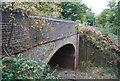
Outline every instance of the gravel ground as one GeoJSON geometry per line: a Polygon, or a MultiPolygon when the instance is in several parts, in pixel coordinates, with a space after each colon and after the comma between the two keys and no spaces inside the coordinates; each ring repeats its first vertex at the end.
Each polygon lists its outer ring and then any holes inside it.
{"type": "Polygon", "coordinates": [[[58,75],[63,78],[66,79],[117,79],[117,76],[115,74],[111,74],[105,71],[104,69],[96,67],[90,67],[90,68],[85,70],[85,72],[81,72],[80,70],[74,71],[69,69],[61,68],[57,69],[57,75],[58,75]]]}

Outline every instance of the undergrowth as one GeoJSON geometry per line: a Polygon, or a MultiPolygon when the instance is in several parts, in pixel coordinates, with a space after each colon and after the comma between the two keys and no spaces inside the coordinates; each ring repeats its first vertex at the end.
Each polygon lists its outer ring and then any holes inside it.
{"type": "MultiPolygon", "coordinates": [[[[104,67],[103,68],[107,71],[111,73],[117,72],[118,71],[117,62],[119,59],[119,55],[118,55],[120,52],[119,42],[116,40],[113,39],[117,37],[118,36],[109,33],[108,31],[100,28],[88,27],[79,27],[79,29],[78,29],[80,34],[80,38],[83,39],[84,39],[85,43],[89,42],[97,49],[101,51],[101,53],[106,54],[110,57],[113,58],[109,63],[110,66],[104,67]],[[111,66],[113,65],[117,66],[115,67],[111,66]],[[110,37],[114,36],[113,37],[113,38],[110,37]],[[108,36],[111,35],[113,36],[108,36]]],[[[92,64],[88,65],[90,64],[86,64],[86,67],[91,65],[92,64]]],[[[84,67],[85,64],[81,64],[84,66],[83,68],[84,70],[85,65],[84,67]]]]}
{"type": "Polygon", "coordinates": [[[37,61],[31,60],[24,58],[22,54],[17,54],[19,55],[13,55],[9,57],[6,57],[2,58],[2,66],[0,66],[1,69],[2,67],[2,77],[3,81],[5,79],[38,79],[43,80],[50,79],[52,80],[57,79],[59,78],[55,76],[55,70],[51,72],[50,69],[51,69],[49,65],[43,61],[39,60],[37,61]]]}

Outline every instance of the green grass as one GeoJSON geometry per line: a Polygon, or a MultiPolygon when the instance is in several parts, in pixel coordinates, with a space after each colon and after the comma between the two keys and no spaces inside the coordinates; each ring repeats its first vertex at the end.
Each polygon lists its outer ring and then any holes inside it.
{"type": "Polygon", "coordinates": [[[110,32],[108,29],[104,28],[95,27],[96,30],[100,31],[100,32],[109,36],[113,38],[118,38],[118,36],[110,32]]]}

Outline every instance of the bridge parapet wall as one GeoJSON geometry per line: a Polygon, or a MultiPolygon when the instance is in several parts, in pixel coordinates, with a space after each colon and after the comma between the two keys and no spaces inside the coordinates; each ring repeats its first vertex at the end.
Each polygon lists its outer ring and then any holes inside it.
{"type": "Polygon", "coordinates": [[[2,41],[3,47],[3,54],[6,55],[6,51],[5,52],[4,49],[5,51],[7,46],[8,47],[9,46],[9,48],[7,48],[7,50],[7,51],[12,53],[12,54],[21,52],[29,49],[35,46],[46,43],[52,41],[58,40],[62,38],[76,34],[76,30],[75,25],[76,23],[71,21],[67,21],[56,19],[44,18],[40,18],[30,17],[22,16],[21,13],[17,12],[12,13],[14,14],[15,21],[14,19],[13,22],[11,16],[10,18],[10,13],[8,12],[2,12],[2,41]]]}

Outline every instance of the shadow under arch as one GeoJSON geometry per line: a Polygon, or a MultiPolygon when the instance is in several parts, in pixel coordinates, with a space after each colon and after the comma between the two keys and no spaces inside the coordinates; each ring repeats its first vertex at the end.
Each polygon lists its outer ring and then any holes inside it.
{"type": "Polygon", "coordinates": [[[67,44],[63,46],[56,51],[54,55],[53,55],[48,63],[51,67],[55,67],[56,66],[64,68],[67,68],[74,69],[75,61],[75,47],[71,44],[67,44]]]}

